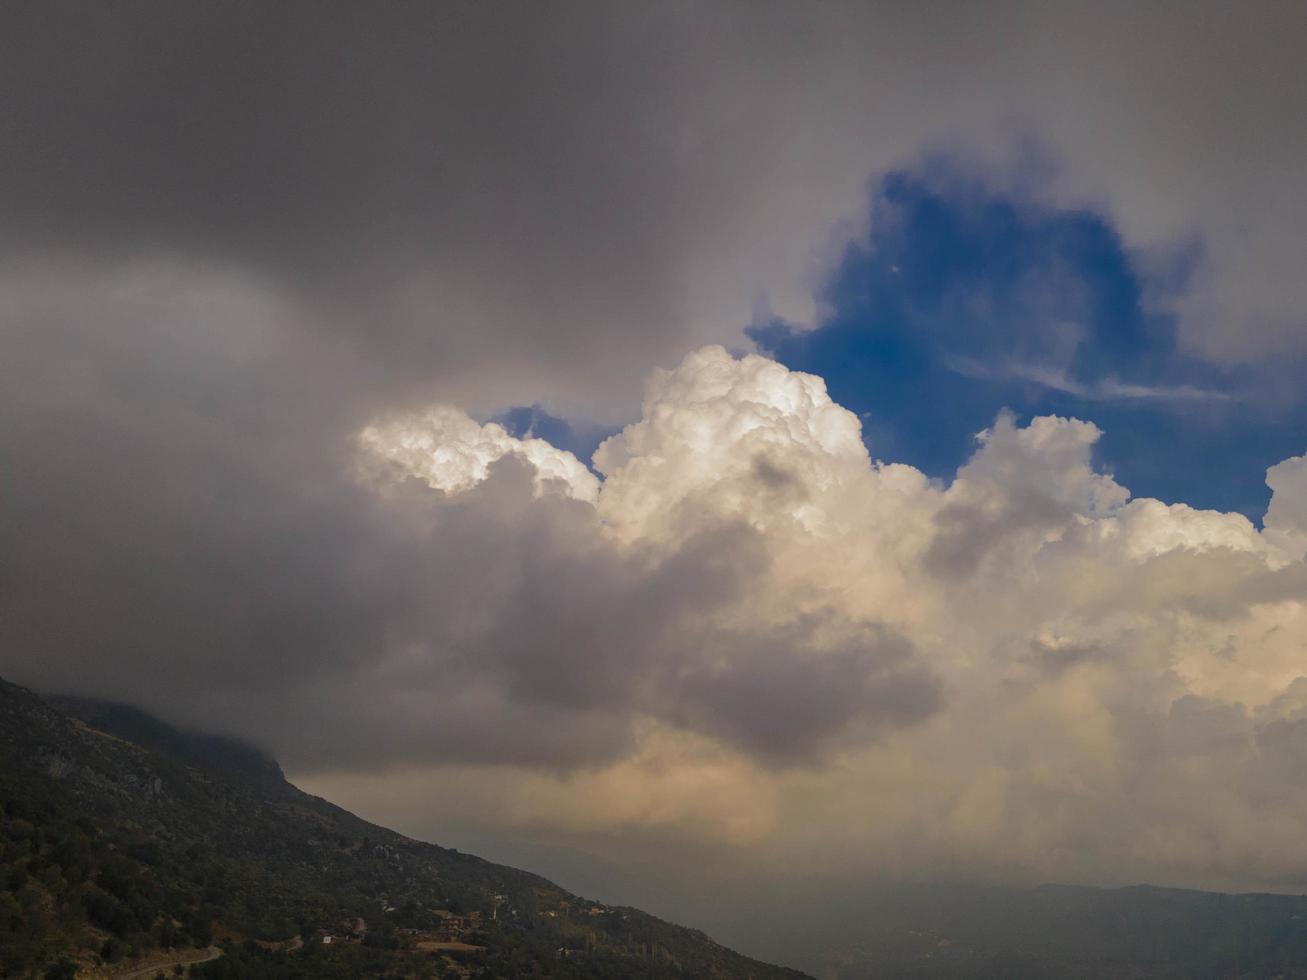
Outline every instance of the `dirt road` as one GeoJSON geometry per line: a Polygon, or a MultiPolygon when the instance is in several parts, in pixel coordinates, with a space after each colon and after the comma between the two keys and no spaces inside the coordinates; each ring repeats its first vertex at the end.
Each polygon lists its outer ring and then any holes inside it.
{"type": "Polygon", "coordinates": [[[161,970],[165,976],[171,976],[172,967],[179,964],[184,966],[213,961],[222,956],[222,950],[216,946],[209,946],[205,955],[197,958],[181,958],[134,968],[114,975],[114,980],[140,980],[153,977],[161,970]]]}

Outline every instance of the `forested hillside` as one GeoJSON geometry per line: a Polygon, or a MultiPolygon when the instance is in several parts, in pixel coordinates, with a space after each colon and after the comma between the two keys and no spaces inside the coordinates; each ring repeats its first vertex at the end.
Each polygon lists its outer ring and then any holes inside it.
{"type": "Polygon", "coordinates": [[[489,977],[794,978],[801,975],[741,957],[698,932],[669,924],[634,909],[607,907],[570,894],[540,877],[396,834],[300,791],[285,781],[275,762],[234,740],[179,732],[131,708],[65,699],[52,702],[0,680],[0,975],[7,977],[106,977],[156,963],[172,972],[172,964],[200,958],[212,943],[223,953],[207,963],[183,967],[196,977],[489,977]]]}

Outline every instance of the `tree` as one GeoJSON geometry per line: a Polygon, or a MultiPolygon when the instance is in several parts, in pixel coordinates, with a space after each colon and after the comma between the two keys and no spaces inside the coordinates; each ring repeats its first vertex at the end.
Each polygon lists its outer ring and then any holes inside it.
{"type": "Polygon", "coordinates": [[[117,962],[122,959],[125,951],[125,946],[121,941],[115,937],[109,937],[102,946],[100,952],[100,957],[105,963],[112,964],[117,962]]]}

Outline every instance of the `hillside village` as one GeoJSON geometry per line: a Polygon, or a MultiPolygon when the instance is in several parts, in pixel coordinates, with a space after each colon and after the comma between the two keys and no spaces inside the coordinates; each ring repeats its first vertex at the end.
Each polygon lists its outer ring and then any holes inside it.
{"type": "MultiPolygon", "coordinates": [[[[479,911],[457,912],[447,908],[433,908],[420,912],[404,911],[381,900],[382,928],[369,931],[368,921],[361,917],[342,919],[330,928],[317,928],[309,941],[325,947],[371,944],[425,953],[475,954],[488,949],[485,926],[498,921],[502,909],[505,916],[517,920],[524,912],[509,904],[505,895],[495,894],[489,913],[479,911]],[[394,925],[398,921],[411,922],[415,920],[427,920],[425,925],[394,925]]],[[[590,945],[585,938],[586,929],[567,929],[569,921],[583,923],[609,916],[624,920],[627,914],[601,904],[560,898],[541,888],[536,896],[548,904],[536,908],[533,915],[558,929],[561,940],[555,951],[558,958],[573,959],[583,957],[590,945]]],[[[297,936],[293,943],[261,943],[266,948],[275,948],[293,952],[303,947],[305,939],[297,936]]]]}

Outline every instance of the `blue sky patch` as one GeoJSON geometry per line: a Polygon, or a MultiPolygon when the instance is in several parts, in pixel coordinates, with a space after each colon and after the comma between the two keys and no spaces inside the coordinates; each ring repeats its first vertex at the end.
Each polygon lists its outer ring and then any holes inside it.
{"type": "Polygon", "coordinates": [[[617,430],[583,423],[571,422],[550,414],[539,404],[512,407],[499,415],[488,420],[502,425],[511,436],[522,439],[531,438],[540,438],[559,448],[571,452],[593,470],[591,458],[601,442],[617,430]]]}
{"type": "Polygon", "coordinates": [[[814,330],[803,330],[778,320],[754,324],[746,332],[760,349],[789,367],[824,376],[834,400],[862,415],[866,439],[874,457],[913,464],[935,477],[949,479],[974,448],[973,436],[1006,407],[1022,417],[1052,413],[1092,420],[1105,430],[1099,458],[1134,494],[1262,516],[1268,496],[1263,470],[1281,459],[1307,450],[1307,416],[1301,395],[1270,397],[1294,366],[1220,367],[1181,352],[1175,320],[1165,309],[1168,291],[1185,289],[1196,265],[1198,249],[1178,250],[1163,279],[1148,279],[1107,218],[1090,210],[1060,209],[997,191],[937,163],[922,173],[891,172],[873,188],[869,238],[850,245],[818,297],[826,313],[814,330]]]}

